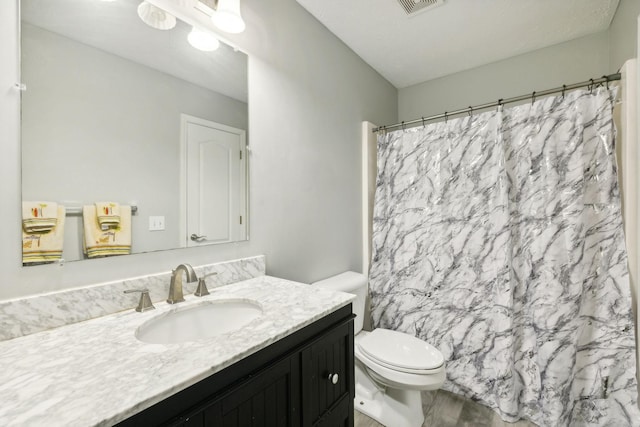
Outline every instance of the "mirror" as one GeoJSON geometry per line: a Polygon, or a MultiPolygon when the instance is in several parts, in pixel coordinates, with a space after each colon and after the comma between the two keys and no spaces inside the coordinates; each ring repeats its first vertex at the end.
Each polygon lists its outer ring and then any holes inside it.
{"type": "MultiPolygon", "coordinates": [[[[118,232],[126,228],[126,206],[133,207],[130,222],[130,253],[137,253],[243,240],[248,238],[246,129],[248,125],[247,55],[221,42],[218,50],[207,52],[195,49],[187,40],[192,26],[178,19],[173,29],[161,30],[145,24],[137,13],[142,0],[21,0],[21,77],[26,89],[22,94],[21,142],[22,146],[22,201],[49,201],[66,207],[62,258],[66,261],[88,259],[83,248],[92,237],[84,231],[83,207],[106,201],[119,204],[122,223],[118,225],[118,232]]],[[[23,253],[31,242],[23,241],[23,253]]],[[[112,253],[98,251],[98,257],[112,253]]]]}

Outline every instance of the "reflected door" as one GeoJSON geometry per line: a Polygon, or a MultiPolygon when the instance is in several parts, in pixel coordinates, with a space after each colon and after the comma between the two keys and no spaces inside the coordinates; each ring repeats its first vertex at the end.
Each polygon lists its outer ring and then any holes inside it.
{"type": "Polygon", "coordinates": [[[185,159],[182,166],[187,170],[183,174],[186,214],[185,242],[188,247],[206,244],[224,243],[246,239],[246,196],[244,192],[246,175],[245,131],[183,114],[182,119],[183,151],[185,159]]]}

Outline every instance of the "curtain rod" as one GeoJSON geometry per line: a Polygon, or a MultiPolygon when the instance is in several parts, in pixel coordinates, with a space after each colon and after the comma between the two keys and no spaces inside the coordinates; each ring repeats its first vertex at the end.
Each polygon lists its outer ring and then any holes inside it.
{"type": "Polygon", "coordinates": [[[481,110],[489,108],[501,106],[507,104],[535,98],[539,96],[544,96],[588,86],[593,86],[599,84],[608,83],[612,81],[616,81],[621,79],[621,73],[615,73],[596,79],[592,79],[582,82],[538,92],[535,91],[531,94],[514,97],[480,105],[472,106],[462,109],[422,118],[409,121],[405,121],[391,125],[375,127],[372,131],[375,133],[379,131],[386,131],[397,128],[405,128],[412,125],[419,124],[424,124],[425,122],[443,118],[447,119],[449,117],[465,113],[471,114],[475,110],[481,110]]]}

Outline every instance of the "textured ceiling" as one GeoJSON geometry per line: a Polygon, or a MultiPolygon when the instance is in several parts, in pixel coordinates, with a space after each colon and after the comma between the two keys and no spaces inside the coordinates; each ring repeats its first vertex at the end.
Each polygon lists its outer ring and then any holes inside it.
{"type": "Polygon", "coordinates": [[[397,88],[401,88],[556,44],[607,29],[616,11],[618,0],[446,0],[442,6],[432,8],[408,17],[397,0],[296,0],[362,58],[397,88]]]}
{"type": "Polygon", "coordinates": [[[213,52],[201,52],[188,45],[187,36],[191,30],[190,26],[181,21],[171,30],[163,31],[152,28],[143,23],[137,14],[137,7],[142,0],[95,1],[81,0],[21,0],[21,19],[28,23],[138,63],[200,86],[247,103],[247,56],[222,43],[219,49],[213,52]]]}

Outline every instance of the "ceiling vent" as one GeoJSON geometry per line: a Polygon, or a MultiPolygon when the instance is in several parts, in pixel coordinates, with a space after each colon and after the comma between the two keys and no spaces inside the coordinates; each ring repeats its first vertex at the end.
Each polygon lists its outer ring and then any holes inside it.
{"type": "Polygon", "coordinates": [[[398,0],[403,9],[405,10],[406,14],[411,16],[424,11],[443,5],[445,0],[398,0]]]}

